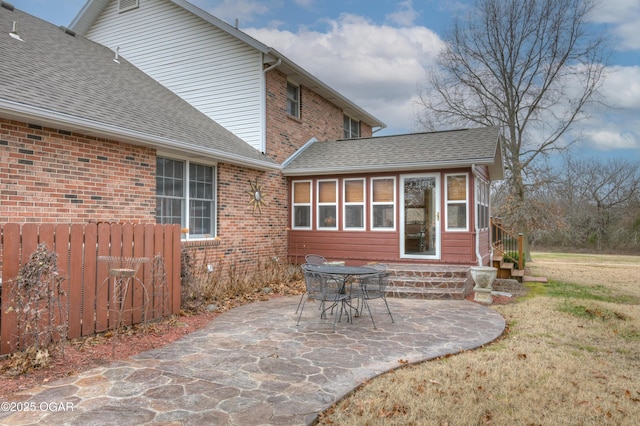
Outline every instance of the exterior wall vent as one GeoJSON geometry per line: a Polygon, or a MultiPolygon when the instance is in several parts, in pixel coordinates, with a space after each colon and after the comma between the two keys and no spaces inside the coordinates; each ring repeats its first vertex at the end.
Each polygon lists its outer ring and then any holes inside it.
{"type": "Polygon", "coordinates": [[[135,9],[139,7],[139,0],[119,0],[118,11],[120,13],[135,9]]]}

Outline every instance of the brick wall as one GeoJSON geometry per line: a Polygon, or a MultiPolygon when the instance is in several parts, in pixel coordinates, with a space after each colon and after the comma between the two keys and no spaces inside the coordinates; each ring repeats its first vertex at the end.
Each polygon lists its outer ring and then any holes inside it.
{"type": "MultiPolygon", "coordinates": [[[[286,107],[287,92],[286,94],[287,76],[277,70],[273,70],[266,73],[266,126],[267,154],[277,161],[281,162],[285,160],[310,139],[315,138],[320,141],[343,139],[343,111],[331,102],[321,97],[304,86],[300,86],[300,120],[287,114],[286,107]]],[[[361,136],[366,137],[371,136],[371,126],[361,122],[361,136]]]]}
{"type": "Polygon", "coordinates": [[[0,119],[0,222],[88,222],[93,221],[155,223],[155,154],[153,150],[128,144],[89,137],[64,131],[0,119]]]}
{"type": "Polygon", "coordinates": [[[287,193],[285,179],[279,172],[260,172],[226,164],[218,164],[218,236],[220,240],[216,242],[206,241],[189,242],[184,245],[191,250],[200,264],[205,261],[217,268],[221,267],[226,271],[230,264],[234,264],[238,272],[250,274],[258,263],[262,264],[274,257],[284,260],[287,258],[287,193]],[[253,206],[249,192],[252,188],[250,181],[262,189],[264,204],[259,208],[253,206]]]}

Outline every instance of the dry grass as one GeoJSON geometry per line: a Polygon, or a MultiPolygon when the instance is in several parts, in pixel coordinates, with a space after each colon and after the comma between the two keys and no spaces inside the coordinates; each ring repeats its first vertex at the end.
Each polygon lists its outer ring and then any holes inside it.
{"type": "Polygon", "coordinates": [[[509,329],[502,339],[484,348],[441,359],[401,368],[370,381],[322,415],[320,424],[363,425],[636,425],[640,416],[640,273],[640,258],[628,256],[595,256],[537,253],[528,266],[531,275],[549,277],[549,284],[531,283],[527,296],[516,303],[491,307],[506,317],[509,329]]]}

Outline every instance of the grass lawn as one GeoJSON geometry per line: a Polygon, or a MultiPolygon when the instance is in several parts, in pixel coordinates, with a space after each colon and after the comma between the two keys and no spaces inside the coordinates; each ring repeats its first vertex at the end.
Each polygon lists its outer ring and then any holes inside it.
{"type": "Polygon", "coordinates": [[[365,384],[321,416],[320,424],[349,425],[636,425],[640,416],[640,269],[640,256],[532,253],[533,260],[527,264],[528,275],[549,278],[547,283],[527,283],[527,295],[510,304],[491,306],[505,317],[509,328],[502,338],[484,348],[397,369],[365,384]]]}

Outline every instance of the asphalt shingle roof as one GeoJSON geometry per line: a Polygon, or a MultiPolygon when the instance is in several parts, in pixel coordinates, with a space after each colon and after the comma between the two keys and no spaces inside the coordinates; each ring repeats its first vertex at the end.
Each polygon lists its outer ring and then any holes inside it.
{"type": "Polygon", "coordinates": [[[502,162],[499,127],[485,127],[481,128],[423,133],[332,141],[321,141],[309,143],[290,158],[284,165],[283,173],[292,176],[323,174],[424,170],[471,166],[472,164],[489,166],[493,179],[502,179],[502,162]]]}
{"type": "Polygon", "coordinates": [[[53,123],[60,123],[67,130],[94,128],[95,132],[90,134],[123,135],[124,139],[165,149],[172,149],[221,161],[262,169],[279,169],[278,164],[215,122],[121,57],[115,62],[115,52],[103,46],[18,10],[11,10],[4,3],[0,11],[0,116],[10,116],[27,111],[29,116],[46,118],[53,123]],[[17,31],[24,42],[9,36],[13,23],[17,22],[17,31]]]}

